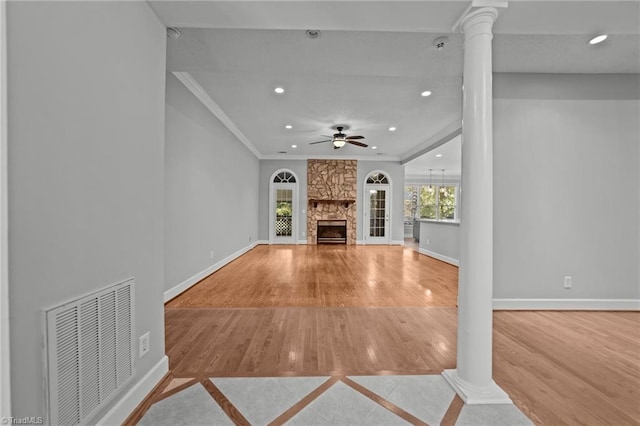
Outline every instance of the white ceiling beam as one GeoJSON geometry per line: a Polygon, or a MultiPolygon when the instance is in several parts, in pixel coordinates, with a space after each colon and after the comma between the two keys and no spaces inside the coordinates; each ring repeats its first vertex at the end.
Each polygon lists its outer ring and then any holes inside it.
{"type": "Polygon", "coordinates": [[[452,123],[410,151],[401,156],[400,162],[404,165],[410,161],[423,155],[428,152],[433,150],[441,146],[462,133],[461,121],[457,120],[452,123]]]}
{"type": "Polygon", "coordinates": [[[189,72],[173,72],[173,75],[181,81],[194,96],[212,113],[235,135],[237,139],[245,145],[258,159],[263,159],[263,156],[254,145],[240,130],[230,118],[226,114],[222,109],[201,86],[189,72]]]}

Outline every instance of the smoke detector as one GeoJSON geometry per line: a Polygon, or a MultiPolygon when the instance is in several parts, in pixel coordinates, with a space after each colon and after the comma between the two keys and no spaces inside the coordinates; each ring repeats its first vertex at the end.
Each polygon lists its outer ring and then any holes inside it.
{"type": "Polygon", "coordinates": [[[167,35],[167,37],[173,40],[177,40],[180,37],[181,33],[179,29],[175,27],[168,27],[166,31],[167,35]]]}
{"type": "Polygon", "coordinates": [[[307,30],[306,31],[306,37],[312,39],[316,39],[321,35],[320,30],[316,30],[311,29],[307,30]]]}
{"type": "Polygon", "coordinates": [[[435,50],[441,50],[445,48],[449,41],[447,37],[438,37],[440,38],[436,38],[433,42],[433,46],[435,50]]]}

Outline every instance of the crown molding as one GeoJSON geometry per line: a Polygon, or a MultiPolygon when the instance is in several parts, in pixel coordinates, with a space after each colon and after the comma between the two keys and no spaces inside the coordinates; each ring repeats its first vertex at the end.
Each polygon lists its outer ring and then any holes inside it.
{"type": "Polygon", "coordinates": [[[463,21],[470,15],[482,8],[493,8],[498,14],[499,9],[508,7],[509,3],[508,1],[492,0],[472,0],[472,1],[452,26],[451,33],[457,33],[461,32],[462,26],[463,21]]]}
{"type": "Polygon", "coordinates": [[[400,162],[400,158],[396,156],[386,155],[371,157],[373,156],[341,155],[286,155],[279,154],[275,155],[264,155],[259,159],[264,160],[307,160],[311,159],[326,160],[346,160],[369,161],[383,161],[400,162]]]}

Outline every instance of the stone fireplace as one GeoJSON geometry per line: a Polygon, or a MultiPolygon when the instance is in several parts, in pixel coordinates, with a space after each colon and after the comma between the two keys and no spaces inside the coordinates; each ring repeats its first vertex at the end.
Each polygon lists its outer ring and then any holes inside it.
{"type": "Polygon", "coordinates": [[[344,221],[346,234],[343,244],[356,244],[356,222],[357,172],[357,160],[308,160],[307,175],[307,244],[315,244],[324,242],[318,240],[318,221],[344,221]]]}

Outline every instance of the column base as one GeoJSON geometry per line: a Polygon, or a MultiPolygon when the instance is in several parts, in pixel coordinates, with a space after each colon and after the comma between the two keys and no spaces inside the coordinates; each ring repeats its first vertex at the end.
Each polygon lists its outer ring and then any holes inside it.
{"type": "Polygon", "coordinates": [[[449,369],[442,372],[443,377],[466,404],[470,405],[481,404],[514,404],[509,397],[493,380],[490,385],[482,387],[476,386],[460,378],[457,373],[457,369],[449,369]]]}

